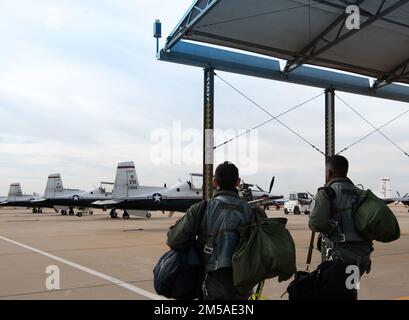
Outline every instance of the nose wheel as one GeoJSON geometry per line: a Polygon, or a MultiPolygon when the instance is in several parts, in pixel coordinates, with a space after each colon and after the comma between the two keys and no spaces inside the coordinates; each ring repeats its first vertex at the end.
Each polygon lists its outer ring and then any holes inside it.
{"type": "Polygon", "coordinates": [[[124,211],[124,212],[122,216],[123,219],[125,220],[129,220],[130,216],[127,212],[128,211],[124,211]]]}
{"type": "Polygon", "coordinates": [[[151,214],[149,211],[146,215],[146,218],[149,219],[153,216],[151,214]]]}

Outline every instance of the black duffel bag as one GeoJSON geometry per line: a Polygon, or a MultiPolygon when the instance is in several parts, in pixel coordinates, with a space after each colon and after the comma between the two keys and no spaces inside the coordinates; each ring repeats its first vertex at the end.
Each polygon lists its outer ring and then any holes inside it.
{"type": "Polygon", "coordinates": [[[310,273],[308,272],[297,272],[294,279],[290,284],[287,290],[289,296],[289,300],[357,300],[357,291],[354,289],[348,289],[346,283],[349,276],[346,272],[346,270],[349,265],[339,261],[326,261],[318,266],[317,270],[310,273]]]}
{"type": "Polygon", "coordinates": [[[168,298],[180,300],[192,300],[201,298],[202,294],[203,270],[202,266],[201,255],[196,238],[198,234],[203,216],[208,202],[203,201],[199,209],[200,217],[196,223],[195,230],[190,242],[182,248],[175,250],[171,250],[164,254],[159,260],[153,271],[154,277],[154,287],[157,293],[168,298]]]}

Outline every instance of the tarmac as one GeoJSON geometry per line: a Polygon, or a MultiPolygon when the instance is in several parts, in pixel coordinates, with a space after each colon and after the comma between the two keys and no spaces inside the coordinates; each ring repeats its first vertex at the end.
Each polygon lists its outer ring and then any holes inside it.
{"type": "MultiPolygon", "coordinates": [[[[74,216],[62,216],[49,209],[42,214],[33,214],[28,209],[0,209],[0,299],[12,300],[27,299],[31,300],[46,299],[66,300],[89,299],[115,300],[164,299],[156,295],[153,285],[153,269],[160,256],[168,250],[166,243],[166,233],[169,228],[183,214],[176,214],[171,218],[161,213],[153,213],[152,219],[132,218],[128,220],[117,219],[112,221],[107,212],[96,210],[93,216],[85,215],[81,218],[74,216]]],[[[402,236],[400,240],[389,244],[375,243],[372,272],[362,278],[359,296],[361,300],[386,300],[409,299],[409,214],[407,209],[402,206],[392,206],[400,224],[402,236]]],[[[288,217],[288,228],[296,242],[298,269],[305,270],[305,263],[311,233],[308,229],[308,216],[285,216],[283,211],[269,211],[270,217],[288,217]]],[[[271,300],[288,300],[288,295],[280,296],[285,292],[289,282],[278,283],[277,279],[266,280],[262,299],[271,300]]],[[[314,250],[312,269],[320,263],[320,254],[314,250]]]]}

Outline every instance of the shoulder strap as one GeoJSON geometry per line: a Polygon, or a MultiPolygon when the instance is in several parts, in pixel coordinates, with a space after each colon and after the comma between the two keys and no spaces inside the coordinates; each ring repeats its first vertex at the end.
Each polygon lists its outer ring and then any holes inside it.
{"type": "Polygon", "coordinates": [[[319,189],[318,190],[318,191],[323,190],[328,197],[330,201],[330,220],[335,221],[339,220],[338,219],[337,214],[335,208],[335,204],[334,204],[336,197],[336,193],[334,189],[330,186],[326,186],[319,189]]]}
{"type": "MultiPolygon", "coordinates": [[[[331,206],[330,211],[330,219],[337,219],[336,214],[334,206],[334,201],[336,197],[336,195],[335,191],[332,187],[328,186],[326,186],[319,189],[318,188],[318,192],[322,189],[330,199],[331,206]]],[[[312,260],[312,256],[314,247],[315,237],[315,232],[312,232],[311,235],[309,247],[306,264],[307,266],[307,272],[309,272],[309,270],[312,260]]]]}
{"type": "Polygon", "coordinates": [[[224,219],[224,215],[221,213],[219,213],[216,220],[212,226],[209,226],[208,231],[209,229],[208,235],[208,239],[204,249],[204,252],[209,255],[210,255],[214,252],[215,239],[219,230],[224,219]]]}
{"type": "Polygon", "coordinates": [[[200,228],[204,215],[204,214],[206,211],[207,205],[207,201],[205,200],[203,201],[202,201],[199,208],[199,212],[198,217],[195,221],[194,228],[192,236],[192,239],[195,240],[199,233],[200,228]]]}

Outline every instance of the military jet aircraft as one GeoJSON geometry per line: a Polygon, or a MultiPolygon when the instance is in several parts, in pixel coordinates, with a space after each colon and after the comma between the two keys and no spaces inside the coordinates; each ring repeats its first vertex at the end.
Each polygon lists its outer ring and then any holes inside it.
{"type": "Polygon", "coordinates": [[[170,188],[165,187],[160,187],[140,186],[136,173],[134,162],[123,162],[118,164],[113,192],[111,200],[101,201],[95,201],[92,205],[111,210],[110,214],[111,218],[117,218],[117,209],[123,210],[123,219],[129,219],[130,215],[143,216],[147,218],[151,217],[150,211],[185,211],[193,204],[201,200],[201,190],[196,190],[191,182],[183,182],[170,188]]]}
{"type": "Polygon", "coordinates": [[[44,207],[52,207],[60,211],[62,215],[74,215],[74,208],[78,208],[77,216],[82,216],[82,212],[86,210],[89,214],[93,214],[93,211],[88,209],[92,208],[92,203],[96,201],[106,200],[111,198],[112,194],[106,191],[105,186],[113,183],[102,182],[100,187],[88,192],[77,189],[68,189],[64,188],[60,174],[49,174],[44,196],[40,198],[31,201],[31,206],[44,207]]]}
{"type": "MultiPolygon", "coordinates": [[[[0,203],[1,206],[10,207],[24,207],[28,208],[32,207],[31,202],[39,199],[39,196],[36,194],[23,194],[22,189],[20,183],[13,183],[10,185],[8,197],[0,203]]],[[[42,211],[42,207],[35,207],[37,208],[33,208],[33,213],[41,213],[42,211]]]]}
{"type": "Polygon", "coordinates": [[[272,194],[272,190],[275,182],[275,177],[273,177],[270,184],[268,192],[260,187],[260,186],[252,184],[248,184],[243,181],[240,185],[239,189],[240,197],[245,199],[253,203],[259,203],[257,200],[264,199],[261,203],[263,203],[264,208],[267,209],[271,206],[275,206],[278,211],[283,204],[284,206],[285,201],[282,195],[278,196],[272,194]]]}
{"type": "MultiPolygon", "coordinates": [[[[112,198],[111,200],[94,202],[92,205],[106,209],[111,209],[110,215],[112,219],[118,217],[116,210],[123,210],[123,219],[129,219],[130,215],[145,217],[149,219],[151,215],[150,211],[169,211],[171,216],[176,212],[185,212],[194,204],[203,200],[202,188],[195,184],[195,178],[202,177],[200,174],[190,174],[190,179],[186,181],[182,181],[171,187],[158,187],[140,186],[136,172],[134,162],[118,163],[117,171],[112,198]]],[[[277,199],[283,198],[280,196],[274,196],[258,187],[255,191],[248,191],[252,185],[243,185],[240,190],[240,194],[243,198],[246,192],[251,194],[251,198],[246,201],[261,199],[271,201],[273,197],[277,199]]],[[[274,183],[273,181],[270,190],[274,183]]]]}

